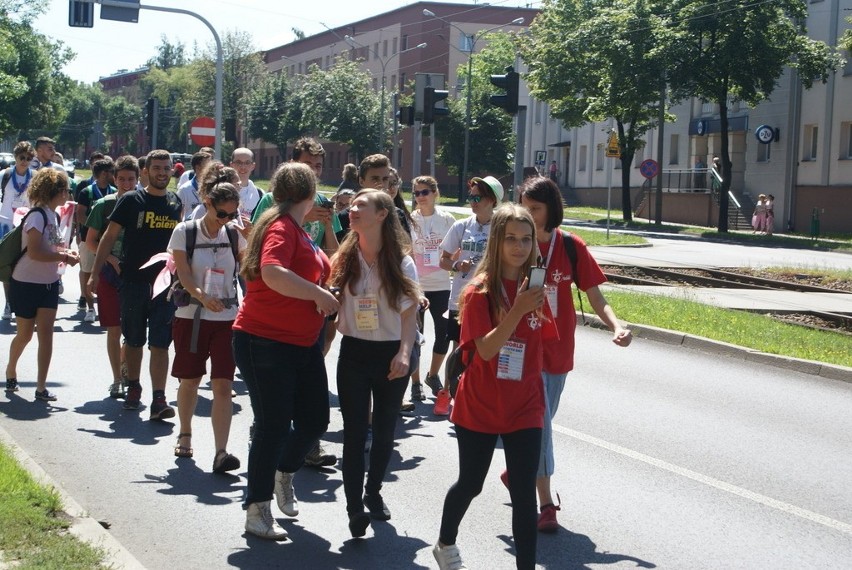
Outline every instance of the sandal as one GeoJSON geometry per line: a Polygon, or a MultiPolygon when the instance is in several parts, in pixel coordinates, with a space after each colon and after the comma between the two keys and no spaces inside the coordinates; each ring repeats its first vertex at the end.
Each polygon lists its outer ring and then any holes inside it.
{"type": "Polygon", "coordinates": [[[180,433],[177,438],[177,442],[174,449],[174,456],[181,458],[193,458],[193,451],[192,447],[180,445],[182,438],[191,438],[193,434],[189,433],[180,433]]]}
{"type": "Polygon", "coordinates": [[[213,468],[213,472],[218,473],[222,473],[238,469],[241,464],[238,458],[230,454],[226,450],[222,449],[217,452],[217,453],[214,459],[213,468]]]}

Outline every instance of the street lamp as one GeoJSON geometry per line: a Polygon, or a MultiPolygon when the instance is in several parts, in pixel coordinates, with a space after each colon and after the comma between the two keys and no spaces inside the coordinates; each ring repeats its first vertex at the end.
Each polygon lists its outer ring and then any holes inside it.
{"type": "Polygon", "coordinates": [[[424,16],[435,18],[455,29],[465,37],[466,37],[469,43],[468,65],[466,91],[465,129],[462,183],[459,189],[459,204],[463,201],[463,190],[468,178],[469,152],[470,129],[471,123],[471,103],[472,91],[471,87],[472,75],[472,63],[476,42],[480,39],[487,33],[508,25],[521,25],[525,21],[523,17],[517,18],[506,24],[503,24],[480,31],[475,34],[470,35],[460,28],[451,22],[437,15],[429,9],[424,9],[422,12],[424,16]]]}
{"type": "Polygon", "coordinates": [[[382,86],[381,99],[380,122],[379,136],[377,148],[380,152],[384,152],[386,117],[386,68],[388,63],[401,54],[418,49],[422,49],[427,47],[427,43],[421,43],[413,47],[399,51],[384,59],[380,57],[375,49],[358,43],[352,36],[346,35],[343,40],[352,47],[355,48],[356,46],[365,47],[373,54],[374,58],[380,62],[382,70],[382,86]]]}

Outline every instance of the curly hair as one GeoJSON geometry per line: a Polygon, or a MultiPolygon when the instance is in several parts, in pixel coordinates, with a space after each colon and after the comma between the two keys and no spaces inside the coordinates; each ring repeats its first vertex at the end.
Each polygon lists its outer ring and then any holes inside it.
{"type": "Polygon", "coordinates": [[[53,199],[58,195],[68,191],[69,187],[69,181],[65,172],[50,168],[43,168],[36,173],[27,189],[27,195],[30,202],[33,206],[48,206],[53,199]]]}

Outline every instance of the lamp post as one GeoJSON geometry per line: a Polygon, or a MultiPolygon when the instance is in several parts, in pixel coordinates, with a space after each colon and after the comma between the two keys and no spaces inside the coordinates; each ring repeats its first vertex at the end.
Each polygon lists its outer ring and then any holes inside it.
{"type": "Polygon", "coordinates": [[[520,25],[524,23],[524,17],[517,18],[506,24],[503,24],[486,29],[470,35],[460,28],[451,22],[437,15],[430,10],[424,9],[422,12],[424,16],[431,17],[441,21],[456,30],[469,40],[468,64],[466,90],[465,127],[462,183],[459,189],[459,203],[463,203],[463,190],[468,178],[469,154],[471,115],[471,105],[472,91],[471,87],[472,73],[472,63],[476,42],[480,39],[487,33],[508,25],[520,25]]]}
{"type": "Polygon", "coordinates": [[[388,63],[401,54],[418,49],[422,49],[427,47],[427,43],[421,43],[413,47],[402,50],[386,58],[381,58],[375,49],[358,43],[352,36],[346,35],[343,40],[352,47],[360,46],[365,47],[373,54],[374,58],[380,62],[382,70],[382,84],[381,99],[380,122],[379,135],[377,147],[380,152],[384,153],[386,118],[386,68],[388,63]]]}

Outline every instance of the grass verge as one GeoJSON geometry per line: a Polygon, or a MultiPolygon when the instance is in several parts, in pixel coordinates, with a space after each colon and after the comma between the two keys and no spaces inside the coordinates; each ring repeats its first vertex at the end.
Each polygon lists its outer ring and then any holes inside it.
{"type": "Polygon", "coordinates": [[[674,330],[761,351],[767,353],[852,367],[852,340],[848,335],[811,329],[776,321],[764,315],[715,307],[690,300],[621,291],[607,290],[606,296],[619,318],[631,323],[644,324],[665,329],[674,330]]]}
{"type": "Polygon", "coordinates": [[[17,570],[26,570],[104,568],[102,551],[83,542],[68,533],[69,521],[63,518],[61,501],[56,491],[45,487],[34,481],[27,471],[20,466],[8,448],[0,443],[0,534],[0,566],[4,564],[17,570]]]}

